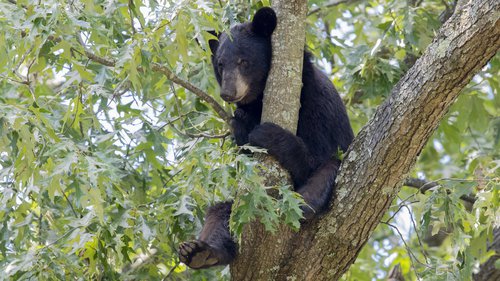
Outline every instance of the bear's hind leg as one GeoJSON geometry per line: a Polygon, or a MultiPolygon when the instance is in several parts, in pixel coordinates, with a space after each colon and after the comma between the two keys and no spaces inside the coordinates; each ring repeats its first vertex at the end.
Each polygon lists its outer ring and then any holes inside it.
{"type": "Polygon", "coordinates": [[[205,223],[200,234],[199,239],[187,242],[183,242],[179,247],[179,257],[182,262],[194,269],[206,268],[212,266],[229,264],[236,256],[237,246],[233,240],[229,231],[229,219],[231,211],[232,202],[219,203],[209,208],[206,215],[205,223]]]}
{"type": "Polygon", "coordinates": [[[306,184],[298,188],[296,191],[302,195],[307,205],[302,208],[305,220],[311,219],[316,214],[321,212],[326,209],[331,198],[333,192],[340,161],[332,159],[320,166],[308,180],[306,184]]]}

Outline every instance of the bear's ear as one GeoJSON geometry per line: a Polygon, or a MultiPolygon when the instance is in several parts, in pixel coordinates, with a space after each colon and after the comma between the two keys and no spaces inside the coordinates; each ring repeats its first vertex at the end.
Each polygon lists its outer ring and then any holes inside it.
{"type": "Polygon", "coordinates": [[[277,24],[277,18],[275,13],[273,9],[269,7],[264,7],[259,9],[254,16],[252,23],[252,31],[257,34],[265,37],[270,36],[273,32],[277,24]]]}
{"type": "Polygon", "coordinates": [[[219,45],[219,40],[218,42],[219,34],[215,31],[206,31],[209,33],[216,37],[217,37],[217,41],[216,39],[211,39],[208,41],[210,49],[211,49],[212,55],[214,55],[215,56],[217,49],[219,45]]]}

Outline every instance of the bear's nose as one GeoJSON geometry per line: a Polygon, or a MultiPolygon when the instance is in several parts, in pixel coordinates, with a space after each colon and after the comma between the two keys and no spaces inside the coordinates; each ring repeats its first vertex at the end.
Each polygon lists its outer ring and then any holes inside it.
{"type": "Polygon", "coordinates": [[[227,94],[225,93],[221,93],[221,98],[225,101],[230,102],[232,99],[232,95],[227,94]]]}

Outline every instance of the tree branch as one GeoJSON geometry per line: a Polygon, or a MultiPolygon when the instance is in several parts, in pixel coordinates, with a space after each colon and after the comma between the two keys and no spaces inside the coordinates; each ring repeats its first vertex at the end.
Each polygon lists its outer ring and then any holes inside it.
{"type": "MultiPolygon", "coordinates": [[[[227,123],[230,123],[231,117],[223,108],[218,102],[205,92],[199,88],[187,81],[181,78],[174,74],[171,70],[164,66],[157,63],[151,63],[151,69],[156,72],[162,73],[171,81],[181,86],[190,91],[204,101],[208,103],[221,118],[227,123]]],[[[88,49],[83,41],[79,35],[77,37],[78,42],[82,45],[86,57],[93,61],[103,65],[111,67],[115,67],[116,63],[115,59],[101,57],[95,54],[88,49]]],[[[145,71],[143,67],[138,67],[138,70],[142,72],[145,71]]]]}
{"type": "MultiPolygon", "coordinates": [[[[421,179],[413,178],[410,178],[406,179],[403,185],[406,186],[415,188],[419,189],[421,193],[424,193],[429,190],[440,185],[437,181],[428,181],[421,179]]],[[[477,198],[475,196],[467,195],[463,195],[459,198],[465,201],[474,204],[477,198]]],[[[452,192],[449,190],[447,190],[447,193],[449,194],[452,192]]],[[[447,179],[442,179],[445,180],[447,179]]]]}
{"type": "Polygon", "coordinates": [[[319,7],[316,7],[310,10],[307,16],[310,16],[321,11],[323,9],[329,8],[335,6],[346,3],[349,4],[353,3],[358,0],[330,0],[330,1],[323,5],[319,7]]]}
{"type": "Polygon", "coordinates": [[[175,75],[170,69],[157,63],[152,63],[150,68],[154,71],[163,73],[169,80],[181,86],[190,91],[203,100],[208,103],[225,122],[229,124],[231,117],[223,108],[218,102],[205,92],[199,88],[192,84],[175,75]]]}
{"type": "Polygon", "coordinates": [[[343,161],[337,181],[337,191],[329,212],[315,220],[304,223],[297,234],[284,227],[278,230],[279,235],[272,235],[264,232],[252,231],[252,239],[259,239],[259,246],[254,251],[263,262],[250,267],[247,277],[237,280],[250,280],[248,276],[269,276],[274,280],[338,280],[348,269],[391,204],[426,143],[451,105],[474,75],[496,54],[500,45],[500,2],[496,0],[476,0],[465,3],[441,28],[425,52],[395,86],[387,99],[377,110],[374,116],[362,130],[351,145],[343,161]]]}

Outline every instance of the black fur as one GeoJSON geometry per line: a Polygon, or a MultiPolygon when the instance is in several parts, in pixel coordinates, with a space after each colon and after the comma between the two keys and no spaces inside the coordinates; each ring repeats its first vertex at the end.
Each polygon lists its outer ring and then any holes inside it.
{"type": "Polygon", "coordinates": [[[179,248],[179,252],[180,260],[184,263],[195,269],[199,269],[219,265],[227,264],[231,262],[236,255],[237,249],[237,245],[232,238],[229,229],[229,219],[231,211],[232,201],[217,204],[211,207],[207,211],[205,224],[198,240],[191,241],[182,243],[179,248]]]}
{"type": "MultiPolygon", "coordinates": [[[[256,14],[252,22],[240,24],[231,29],[231,35],[221,34],[218,41],[212,39],[209,43],[213,54],[212,61],[216,78],[221,87],[221,97],[228,102],[236,102],[237,108],[231,121],[232,133],[238,146],[247,143],[267,149],[269,154],[276,158],[291,174],[296,191],[302,195],[308,206],[303,209],[305,218],[309,219],[326,208],[331,196],[340,161],[336,157],[338,150],[346,151],[353,138],[353,134],[345,108],[339,95],[327,76],[312,64],[309,53],[305,52],[302,78],[301,105],[296,135],[272,123],[261,123],[262,100],[271,61],[271,35],[276,25],[276,17],[272,8],[262,8],[256,14]],[[243,97],[238,91],[238,76],[249,86],[243,97]]],[[[191,252],[205,253],[201,255],[207,262],[203,263],[203,259],[191,263],[192,254],[181,255],[181,260],[186,261],[187,265],[197,268],[221,264],[229,264],[235,255],[236,245],[232,239],[227,228],[231,204],[221,202],[210,209],[198,243],[203,243],[191,252]],[[220,257],[215,264],[211,257],[220,257]]]]}

